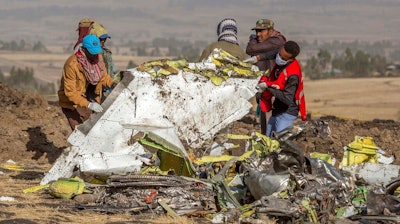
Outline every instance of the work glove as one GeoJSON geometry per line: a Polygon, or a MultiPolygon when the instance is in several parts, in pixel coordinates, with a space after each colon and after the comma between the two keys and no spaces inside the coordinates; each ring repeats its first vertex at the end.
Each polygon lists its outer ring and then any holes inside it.
{"type": "Polygon", "coordinates": [[[258,61],[256,56],[253,56],[249,58],[244,60],[243,62],[248,63],[254,64],[258,61]]]}
{"type": "Polygon", "coordinates": [[[116,73],[115,73],[113,78],[112,78],[114,83],[118,83],[117,84],[123,79],[124,75],[124,72],[126,71],[120,71],[116,73]]]}
{"type": "Polygon", "coordinates": [[[92,103],[89,103],[87,107],[91,110],[95,112],[99,113],[103,111],[103,109],[101,105],[95,102],[90,102],[92,103]]]}
{"type": "Polygon", "coordinates": [[[259,89],[266,90],[264,89],[268,88],[268,85],[264,82],[259,83],[257,86],[259,89]]]}
{"type": "Polygon", "coordinates": [[[121,77],[119,73],[116,74],[112,77],[113,83],[117,84],[121,81],[121,77]]]}
{"type": "Polygon", "coordinates": [[[267,85],[265,82],[263,82],[259,83],[256,87],[256,88],[258,92],[258,93],[262,93],[268,86],[267,85]]]}

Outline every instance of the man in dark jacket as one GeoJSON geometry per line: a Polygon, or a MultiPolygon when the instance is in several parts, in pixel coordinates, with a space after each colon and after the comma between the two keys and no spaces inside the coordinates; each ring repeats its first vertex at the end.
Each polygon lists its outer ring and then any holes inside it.
{"type": "MultiPolygon", "coordinates": [[[[278,31],[274,29],[274,21],[267,19],[261,19],[256,22],[256,26],[251,30],[255,30],[256,34],[250,35],[249,41],[246,48],[246,53],[252,57],[245,61],[253,63],[258,67],[260,71],[270,71],[275,60],[267,60],[261,56],[272,52],[276,53],[286,42],[286,38],[278,31]]],[[[261,111],[260,116],[261,133],[265,135],[266,133],[266,128],[268,120],[266,111],[261,111]]],[[[261,94],[256,95],[257,102],[260,100],[261,94]]]]}

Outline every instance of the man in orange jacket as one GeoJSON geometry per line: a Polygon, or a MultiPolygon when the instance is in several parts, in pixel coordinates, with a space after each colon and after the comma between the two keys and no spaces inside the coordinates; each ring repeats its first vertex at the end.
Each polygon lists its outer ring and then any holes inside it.
{"type": "Polygon", "coordinates": [[[75,53],[68,58],[64,65],[60,87],[58,92],[59,102],[63,112],[67,118],[72,130],[74,130],[76,125],[81,124],[89,118],[93,111],[98,113],[104,111],[100,103],[103,87],[108,87],[112,88],[115,85],[108,74],[101,54],[102,50],[100,41],[98,37],[94,35],[88,35],[83,38],[82,45],[75,53]]]}

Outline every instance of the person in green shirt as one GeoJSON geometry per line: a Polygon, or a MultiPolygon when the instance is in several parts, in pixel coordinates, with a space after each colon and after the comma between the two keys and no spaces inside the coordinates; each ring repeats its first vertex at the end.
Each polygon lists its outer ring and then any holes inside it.
{"type": "MultiPolygon", "coordinates": [[[[91,25],[91,29],[89,30],[89,34],[92,34],[97,36],[100,40],[102,50],[102,58],[103,56],[105,67],[106,65],[107,72],[111,77],[115,83],[119,83],[121,79],[120,72],[116,67],[114,62],[112,58],[112,54],[111,50],[106,47],[105,44],[107,40],[107,39],[111,38],[106,30],[103,25],[97,22],[95,22],[91,25]]],[[[102,103],[105,99],[110,93],[112,89],[108,88],[104,88],[103,92],[103,96],[101,101],[102,103]]]]}

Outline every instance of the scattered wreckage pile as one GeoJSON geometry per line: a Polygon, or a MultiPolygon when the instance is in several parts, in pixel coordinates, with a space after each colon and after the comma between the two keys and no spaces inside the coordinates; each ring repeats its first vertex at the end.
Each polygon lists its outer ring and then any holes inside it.
{"type": "Polygon", "coordinates": [[[248,113],[251,105],[248,101],[255,93],[255,88],[260,72],[252,66],[235,60],[223,51],[217,50],[205,61],[198,63],[164,60],[146,63],[125,73],[123,80],[111,93],[103,104],[105,111],[94,115],[74,131],[68,139],[72,146],[67,148],[42,180],[41,186],[25,189],[25,193],[44,188],[54,197],[75,199],[77,208],[103,212],[166,213],[172,216],[204,217],[215,223],[231,222],[256,223],[263,215],[272,218],[281,223],[329,223],[339,219],[364,220],[385,220],[389,223],[399,221],[399,206],[398,189],[400,183],[398,166],[392,165],[393,158],[386,156],[370,137],[356,136],[354,142],[348,143],[339,167],[334,167],[331,156],[321,153],[313,153],[308,158],[294,141],[305,130],[312,130],[324,138],[330,135],[329,125],[323,122],[306,123],[275,134],[272,139],[256,132],[245,135],[237,135],[221,132],[228,124],[241,118],[248,113]],[[239,68],[229,72],[222,69],[230,66],[239,68]]]}

